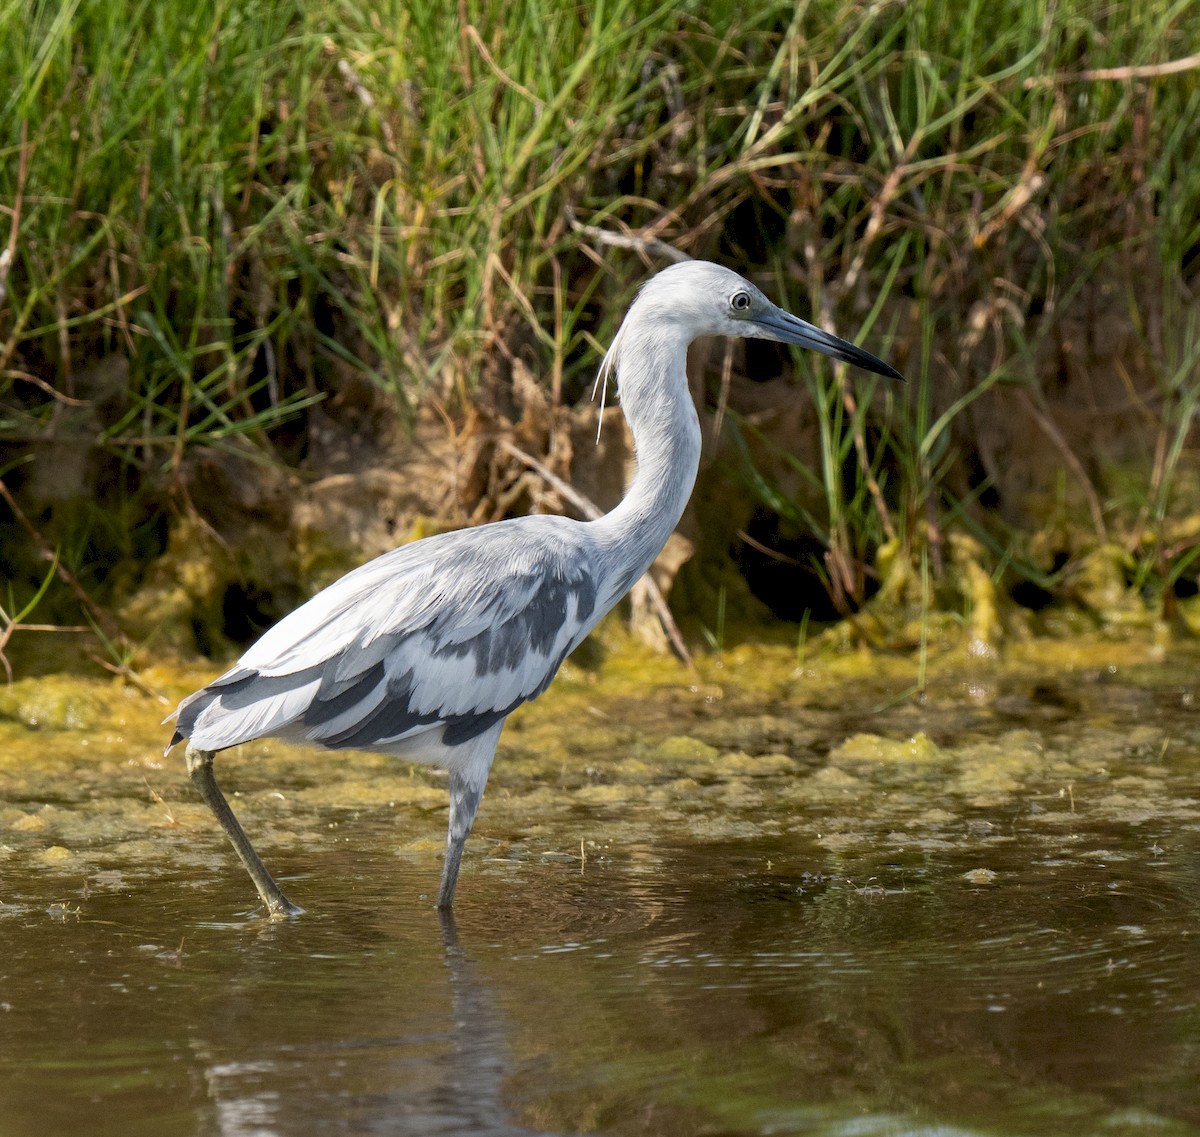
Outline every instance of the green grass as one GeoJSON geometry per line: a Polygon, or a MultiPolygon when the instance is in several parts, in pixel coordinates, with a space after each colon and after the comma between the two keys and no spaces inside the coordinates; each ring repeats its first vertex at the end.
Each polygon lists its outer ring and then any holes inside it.
{"type": "Polygon", "coordinates": [[[0,71],[14,78],[0,94],[0,246],[9,223],[13,257],[0,310],[0,470],[20,486],[41,438],[59,436],[77,401],[91,406],[79,437],[121,468],[121,497],[150,501],[135,518],[180,502],[183,460],[194,447],[223,447],[290,464],[302,457],[310,408],[360,378],[380,387],[403,418],[432,396],[457,407],[507,384],[515,360],[542,380],[554,404],[579,400],[630,293],[649,267],[637,254],[600,247],[571,223],[644,233],[746,270],[776,298],[897,362],[910,378],[904,390],[873,385],[804,359],[795,364],[817,410],[820,447],[805,475],[812,490],[793,499],[753,470],[746,477],[768,507],[825,542],[828,588],[849,608],[863,599],[874,549],[894,536],[938,574],[946,528],[966,525],[1031,580],[1053,575],[995,513],[981,507],[997,479],[978,422],[1019,412],[1045,427],[1035,446],[1060,450],[1070,496],[1098,542],[1119,532],[1145,573],[1168,577],[1192,565],[1194,547],[1170,531],[1180,473],[1188,464],[1200,348],[1193,291],[1200,260],[1200,71],[1118,80],[1077,77],[1082,70],[1151,66],[1200,52],[1200,33],[1186,0],[1104,6],[1087,0],[870,3],[860,0],[675,3],[617,0],[577,7],[541,0],[206,2],[180,6],[0,1],[0,71]],[[1073,439],[1053,440],[1055,360],[1100,297],[1140,338],[1141,367],[1129,384],[1153,439],[1122,494],[1096,477],[1108,455],[1072,452],[1073,439]],[[116,355],[129,363],[123,390],[97,392],[90,365],[116,355]]]}

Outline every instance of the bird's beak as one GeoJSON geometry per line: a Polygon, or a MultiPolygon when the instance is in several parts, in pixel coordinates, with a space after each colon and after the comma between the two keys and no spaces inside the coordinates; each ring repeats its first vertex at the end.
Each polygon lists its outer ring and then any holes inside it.
{"type": "Polygon", "coordinates": [[[869,371],[902,381],[904,377],[893,367],[855,345],[828,333],[781,309],[775,308],[754,320],[768,338],[813,350],[869,371]]]}

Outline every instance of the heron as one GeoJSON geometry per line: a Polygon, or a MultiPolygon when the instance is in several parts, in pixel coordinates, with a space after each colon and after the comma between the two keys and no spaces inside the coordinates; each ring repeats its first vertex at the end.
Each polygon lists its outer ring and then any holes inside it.
{"type": "Polygon", "coordinates": [[[665,268],[642,285],[601,363],[600,377],[615,375],[618,398],[634,441],[634,475],[620,504],[591,522],[553,515],[530,515],[426,537],[378,556],[339,579],[275,624],[216,680],[182,700],[172,716],[176,727],[165,753],[185,740],[188,776],[224,830],[272,918],[300,914],[265,867],[214,779],[214,754],[265,736],[324,748],[374,751],[449,771],[449,820],[437,908],[451,910],[465,844],[481,801],[504,723],[518,707],[543,693],[567,657],[650,567],[682,517],[698,472],[702,433],[685,371],[688,346],[700,335],[758,338],[799,346],[893,379],[901,373],[868,352],[783,310],[735,271],[706,261],[684,261],[665,268]]]}

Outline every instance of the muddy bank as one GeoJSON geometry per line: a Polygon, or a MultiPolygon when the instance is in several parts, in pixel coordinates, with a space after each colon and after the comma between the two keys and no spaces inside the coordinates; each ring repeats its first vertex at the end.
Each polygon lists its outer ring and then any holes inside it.
{"type": "MultiPolygon", "coordinates": [[[[1113,313],[1038,365],[1059,375],[1053,397],[1037,400],[991,388],[953,425],[935,500],[923,516],[905,516],[884,434],[872,432],[875,494],[858,502],[857,530],[830,528],[828,491],[809,473],[822,466],[822,419],[811,392],[798,385],[790,364],[769,344],[701,342],[691,353],[690,369],[704,429],[705,451],[694,499],[654,572],[690,642],[803,635],[848,617],[847,636],[895,648],[930,638],[930,612],[942,640],[958,628],[988,651],[1012,639],[1137,625],[1167,637],[1191,634],[1185,601],[1197,592],[1195,486],[1187,467],[1173,468],[1171,486],[1154,488],[1165,424],[1151,415],[1130,419],[1119,396],[1133,374],[1147,378],[1130,331],[1113,313]],[[971,502],[969,526],[936,520],[954,500],[971,502]],[[1122,495],[1140,509],[1113,508],[1108,525],[1089,508],[1122,495]],[[1146,496],[1160,492],[1153,517],[1146,496]]],[[[294,460],[246,440],[187,450],[168,481],[144,483],[133,497],[114,482],[119,472],[95,441],[126,370],[118,356],[77,377],[84,400],[43,439],[12,451],[11,503],[0,503],[4,570],[27,594],[51,576],[36,623],[81,623],[78,598],[46,564],[56,546],[88,594],[115,619],[107,634],[124,633],[127,656],[138,646],[226,659],[326,584],[372,556],[432,532],[532,512],[580,513],[580,500],[558,492],[555,477],[602,510],[618,501],[633,461],[620,410],[609,408],[597,443],[597,407],[556,405],[527,368],[514,366],[455,414],[434,399],[405,427],[391,398],[351,376],[292,422],[294,460]]],[[[667,646],[655,615],[635,600],[634,627],[649,643],[667,646]]],[[[864,453],[846,443],[842,458],[847,486],[859,480],[864,453]]],[[[884,418],[911,414],[906,390],[885,391],[884,418]]]]}

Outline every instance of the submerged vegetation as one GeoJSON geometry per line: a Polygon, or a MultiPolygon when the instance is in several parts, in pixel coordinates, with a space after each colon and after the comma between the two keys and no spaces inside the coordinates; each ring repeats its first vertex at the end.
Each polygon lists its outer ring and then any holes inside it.
{"type": "Polygon", "coordinates": [[[944,609],[985,645],[1009,627],[1147,617],[1184,632],[1178,601],[1195,591],[1200,558],[1200,483],[1191,447],[1200,376],[1200,35],[1186,1],[1104,6],[1090,1],[966,3],[767,0],[756,6],[612,0],[595,5],[219,0],[184,6],[0,2],[0,61],[12,79],[0,99],[0,410],[0,659],[17,626],[55,622],[96,628],[121,668],[135,638],[168,624],[204,651],[243,641],[350,560],[427,524],[461,523],[543,505],[512,445],[579,485],[589,460],[571,441],[603,346],[639,280],[677,254],[721,260],[749,274],[776,300],[891,359],[910,379],[893,389],[755,343],[695,356],[713,447],[692,532],[699,550],[676,595],[698,621],[765,610],[802,623],[850,615],[853,634],[890,643],[929,639],[929,611],[944,609]],[[432,488],[374,489],[426,422],[448,440],[432,488]],[[342,516],[378,509],[381,493],[393,510],[381,534],[342,516]]]}

